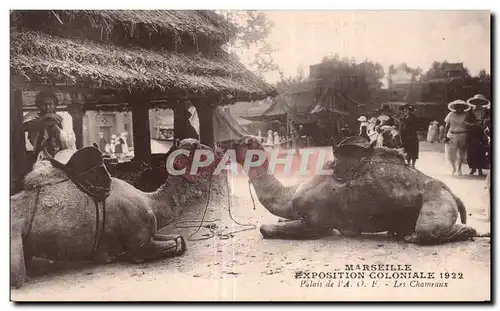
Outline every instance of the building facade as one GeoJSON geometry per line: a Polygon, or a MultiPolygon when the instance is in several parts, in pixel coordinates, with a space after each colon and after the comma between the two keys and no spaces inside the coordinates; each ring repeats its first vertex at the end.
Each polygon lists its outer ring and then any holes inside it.
{"type": "Polygon", "coordinates": [[[85,114],[83,121],[83,142],[84,146],[90,146],[94,143],[99,144],[100,137],[100,133],[102,133],[105,140],[109,143],[113,135],[120,136],[123,132],[127,133],[126,137],[129,148],[133,148],[133,143],[132,114],[129,112],[109,112],[87,111],[85,114]]]}

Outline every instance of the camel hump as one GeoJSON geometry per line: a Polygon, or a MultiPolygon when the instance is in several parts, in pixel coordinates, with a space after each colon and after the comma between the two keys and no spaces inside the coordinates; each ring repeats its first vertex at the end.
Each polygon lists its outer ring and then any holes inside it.
{"type": "Polygon", "coordinates": [[[104,199],[109,194],[111,182],[111,177],[104,164],[102,154],[98,149],[92,146],[88,146],[76,151],[65,165],[51,158],[50,160],[53,166],[62,169],[75,184],[85,193],[97,199],[104,199]]]}

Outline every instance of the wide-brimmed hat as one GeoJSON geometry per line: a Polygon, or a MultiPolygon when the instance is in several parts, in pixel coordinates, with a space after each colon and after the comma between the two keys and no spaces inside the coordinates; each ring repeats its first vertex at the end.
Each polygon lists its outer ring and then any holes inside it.
{"type": "Polygon", "coordinates": [[[456,111],[456,106],[464,106],[464,112],[471,110],[471,109],[473,105],[470,104],[465,101],[461,100],[457,100],[450,102],[448,105],[448,109],[451,111],[456,111]]]}
{"type": "Polygon", "coordinates": [[[471,98],[467,100],[467,103],[472,106],[471,107],[475,108],[477,105],[481,105],[483,107],[490,110],[491,104],[492,103],[481,94],[476,94],[471,98]]]}
{"type": "Polygon", "coordinates": [[[361,116],[356,120],[362,122],[367,122],[367,118],[365,116],[361,116]]]}
{"type": "Polygon", "coordinates": [[[411,111],[414,111],[415,109],[415,107],[414,106],[407,103],[404,104],[400,106],[399,107],[400,110],[407,109],[411,111]]]}

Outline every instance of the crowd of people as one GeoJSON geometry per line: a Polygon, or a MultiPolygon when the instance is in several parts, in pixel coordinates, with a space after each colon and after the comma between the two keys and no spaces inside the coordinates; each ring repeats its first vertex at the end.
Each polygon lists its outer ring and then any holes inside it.
{"type": "Polygon", "coordinates": [[[128,133],[124,132],[120,134],[113,134],[109,142],[107,140],[102,132],[99,134],[100,138],[98,147],[103,154],[109,155],[112,157],[122,158],[126,156],[129,152],[128,144],[127,139],[128,133]]]}
{"type": "Polygon", "coordinates": [[[285,139],[285,137],[280,137],[279,133],[277,131],[269,130],[268,129],[267,136],[265,139],[263,138],[260,129],[257,136],[265,146],[270,147],[274,149],[281,149],[281,145],[285,139]]]}
{"type": "MultiPolygon", "coordinates": [[[[429,124],[426,140],[431,143],[440,142],[445,143],[445,155],[452,168],[452,174],[462,175],[462,165],[466,160],[470,170],[469,174],[483,176],[483,169],[489,169],[490,158],[491,102],[482,95],[478,94],[468,100],[456,100],[448,104],[449,113],[444,119],[444,124],[440,124],[436,119],[429,124]]],[[[415,106],[408,104],[404,104],[399,107],[401,111],[400,117],[396,120],[391,114],[390,108],[386,105],[377,110],[378,116],[369,118],[362,116],[358,118],[360,125],[358,135],[372,141],[376,139],[379,129],[384,125],[396,127],[400,131],[402,144],[407,157],[407,163],[414,167],[419,155],[419,139],[418,135],[419,121],[415,113],[415,106]]]]}
{"type": "Polygon", "coordinates": [[[483,176],[483,169],[488,169],[490,160],[490,148],[489,143],[490,139],[491,119],[491,103],[482,95],[478,94],[466,101],[462,100],[456,100],[448,104],[449,112],[445,119],[446,124],[445,129],[446,134],[445,141],[445,153],[448,160],[452,167],[452,174],[462,175],[462,165],[466,159],[470,169],[470,176],[477,172],[479,176],[483,176]]]}

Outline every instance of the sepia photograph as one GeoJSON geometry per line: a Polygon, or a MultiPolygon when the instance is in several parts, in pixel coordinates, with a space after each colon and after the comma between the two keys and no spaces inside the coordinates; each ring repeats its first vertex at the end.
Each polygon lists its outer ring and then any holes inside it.
{"type": "Polygon", "coordinates": [[[9,9],[10,123],[10,302],[112,301],[175,302],[209,301],[392,302],[492,302],[492,112],[492,11],[486,10],[343,10],[111,9],[30,9],[25,6],[9,9]]]}

